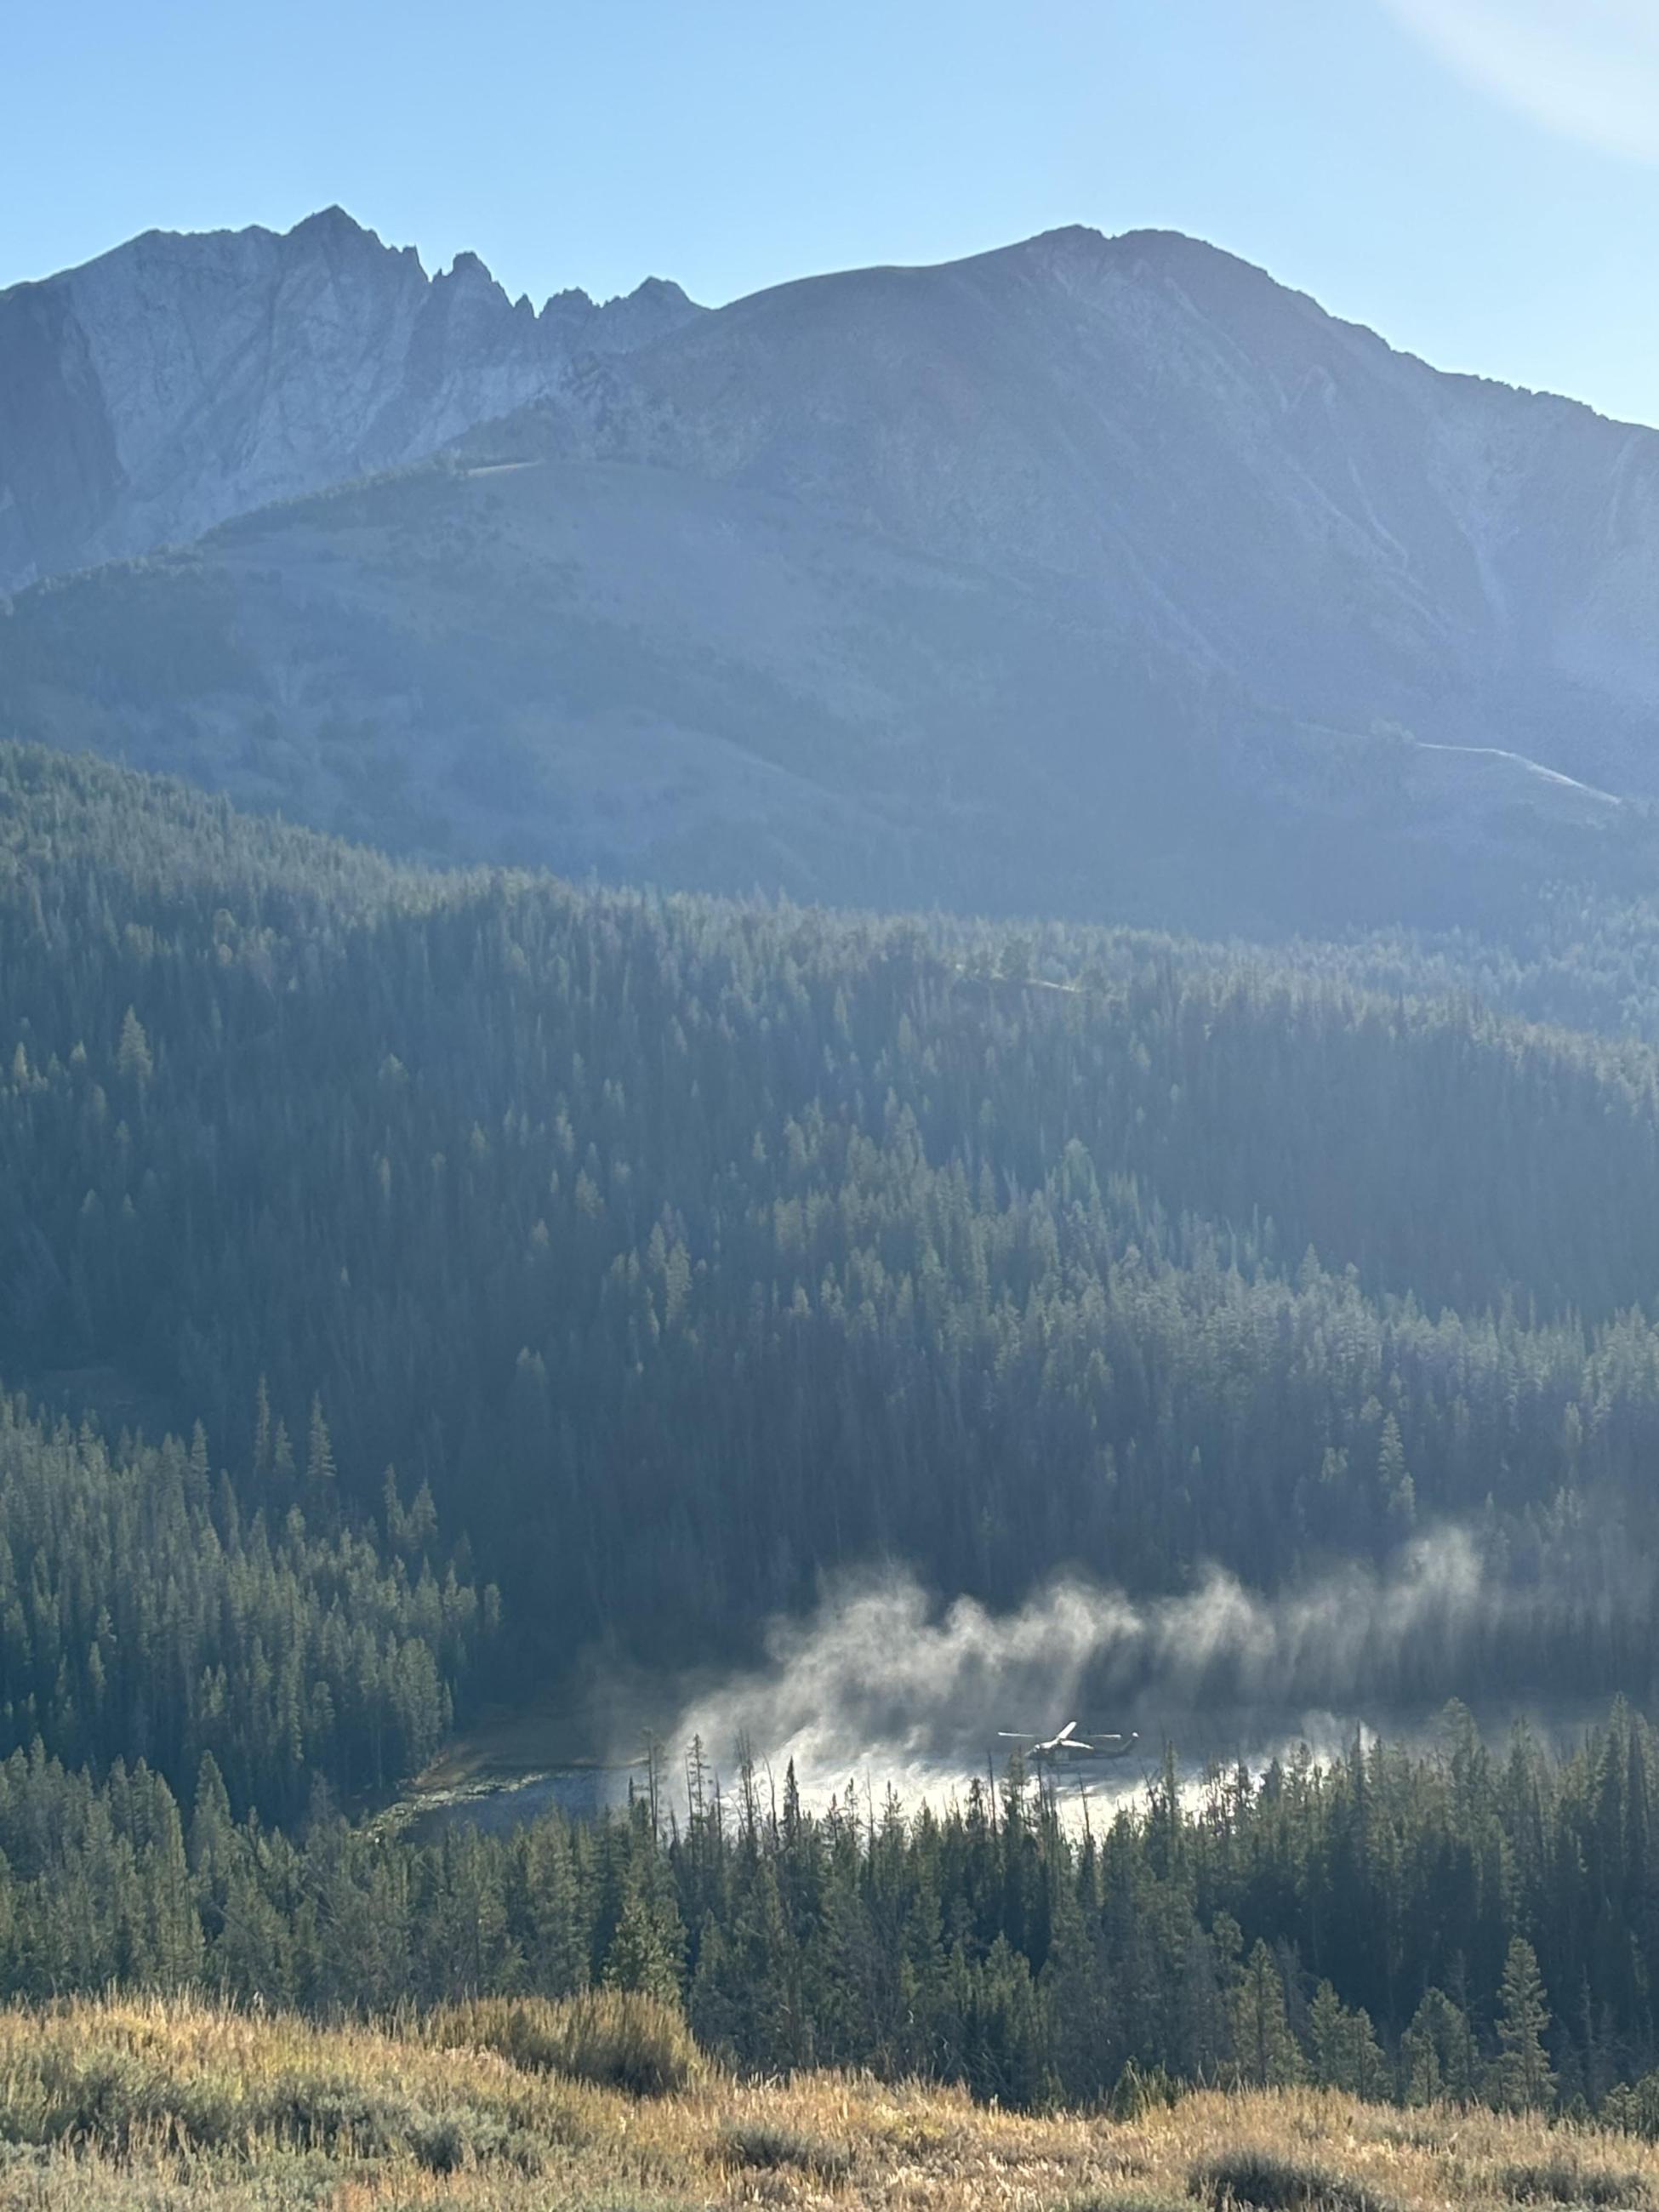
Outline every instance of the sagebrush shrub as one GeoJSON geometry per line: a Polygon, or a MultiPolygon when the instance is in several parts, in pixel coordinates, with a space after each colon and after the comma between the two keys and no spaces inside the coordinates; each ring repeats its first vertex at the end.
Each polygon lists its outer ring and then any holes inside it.
{"type": "Polygon", "coordinates": [[[660,2096],[683,2089],[702,2071],[703,2061],[683,2016],[675,2007],[636,1992],[602,1990],[565,1999],[481,1999],[441,2008],[428,2027],[435,2040],[452,2047],[470,2045],[494,2051],[525,2071],[556,2072],[602,2087],[618,2088],[636,2095],[660,2096]]]}

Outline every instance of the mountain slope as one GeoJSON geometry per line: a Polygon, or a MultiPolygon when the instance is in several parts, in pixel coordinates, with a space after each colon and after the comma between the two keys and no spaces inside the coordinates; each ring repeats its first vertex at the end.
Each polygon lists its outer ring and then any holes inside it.
{"type": "Polygon", "coordinates": [[[1009,573],[1066,580],[1080,605],[1169,645],[1200,672],[1226,671],[1270,707],[1357,729],[1386,715],[1442,742],[1515,744],[1596,783],[1654,787],[1653,731],[1659,690],[1659,434],[1604,421],[1576,404],[1436,372],[1215,248],[1170,234],[1103,236],[1079,228],[935,270],[858,271],[779,289],[724,310],[640,359],[595,368],[565,403],[579,448],[787,493],[925,550],[1009,573]]]}
{"type": "Polygon", "coordinates": [[[1574,404],[1433,372],[1225,254],[1176,236],[1065,231],[941,269],[864,270],[789,285],[684,322],[632,349],[560,359],[529,404],[464,432],[435,465],[240,520],[185,555],[19,596],[0,653],[0,726],[186,771],[247,801],[413,849],[719,889],[776,888],[826,899],[1133,916],[1212,929],[1504,917],[1548,874],[1650,881],[1650,832],[1630,799],[1659,793],[1659,434],[1607,422],[1574,404]]]}
{"type": "Polygon", "coordinates": [[[1051,895],[1070,911],[1097,911],[1101,861],[1123,844],[1117,815],[1139,831],[1205,802],[1182,768],[1199,706],[1182,675],[1107,623],[1085,623],[1030,584],[915,553],[777,495],[624,465],[577,461],[419,473],[248,519],[189,552],[58,584],[18,600],[0,660],[0,720],[228,787],[240,799],[407,848],[720,889],[786,886],[796,895],[875,902],[1029,905],[1031,854],[1043,848],[1051,895]]]}
{"type": "Polygon", "coordinates": [[[413,459],[544,391],[568,356],[643,343],[697,313],[676,287],[651,281],[629,298],[598,307],[580,292],[560,295],[537,316],[525,300],[514,306],[475,255],[460,255],[449,272],[428,279],[413,249],[391,250],[336,207],[280,235],[259,228],[194,236],[150,232],[79,269],[0,295],[0,589],[198,534],[228,515],[413,459]]]}

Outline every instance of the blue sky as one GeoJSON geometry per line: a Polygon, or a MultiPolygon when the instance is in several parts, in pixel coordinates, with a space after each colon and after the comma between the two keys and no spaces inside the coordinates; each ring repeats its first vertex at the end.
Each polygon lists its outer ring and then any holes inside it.
{"type": "Polygon", "coordinates": [[[289,224],[333,201],[435,268],[471,246],[516,294],[577,283],[606,295],[656,272],[711,301],[830,266],[947,258],[1062,223],[1175,227],[1213,240],[1440,364],[1574,393],[1611,412],[1659,423],[1659,6],[1655,0],[402,0],[398,7],[344,0],[0,0],[5,130],[0,136],[0,284],[78,262],[142,228],[289,224]]]}

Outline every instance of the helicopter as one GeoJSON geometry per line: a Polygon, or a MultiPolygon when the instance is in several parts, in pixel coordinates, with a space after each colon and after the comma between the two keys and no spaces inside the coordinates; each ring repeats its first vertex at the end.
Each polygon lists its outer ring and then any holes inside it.
{"type": "Polygon", "coordinates": [[[1000,1738],[1025,1745],[1024,1756],[1028,1764],[1067,1765],[1068,1754],[1097,1759],[1109,1759],[1129,1756],[1139,1740],[1138,1730],[1127,1734],[1091,1730],[1087,1740],[1079,1735],[1079,1722],[1072,1719],[1053,1735],[1041,1737],[1033,1732],[999,1731],[1000,1738]]]}

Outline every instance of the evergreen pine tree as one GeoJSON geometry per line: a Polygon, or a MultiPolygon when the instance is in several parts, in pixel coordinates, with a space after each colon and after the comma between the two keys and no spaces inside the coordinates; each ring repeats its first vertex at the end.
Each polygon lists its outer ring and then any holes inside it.
{"type": "Polygon", "coordinates": [[[677,2004],[680,1992],[669,1948],[636,1880],[630,1873],[624,1892],[620,1916],[605,1958],[602,1978],[606,1987],[641,1993],[677,2004]]]}
{"type": "Polygon", "coordinates": [[[1494,2100],[1510,2110],[1538,2110],[1552,2102],[1555,2083],[1543,2039],[1551,2021],[1535,1954],[1530,1943],[1517,1936],[1510,1942],[1500,1987],[1497,2029],[1499,2053],[1493,2075],[1494,2100]]]}
{"type": "Polygon", "coordinates": [[[329,1429],[324,1414],[319,1394],[313,1396],[308,1424],[306,1478],[307,1499],[318,1506],[333,1499],[337,1474],[329,1429]]]}
{"type": "Polygon", "coordinates": [[[1278,1966],[1265,1941],[1258,1941],[1250,1953],[1232,2002],[1232,2024],[1237,2061],[1242,2079],[1251,2087],[1285,2087],[1301,2077],[1301,2058],[1289,2023],[1283,1984],[1278,1966]]]}

